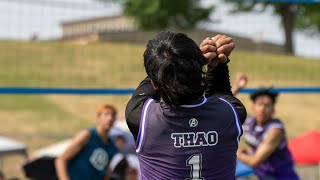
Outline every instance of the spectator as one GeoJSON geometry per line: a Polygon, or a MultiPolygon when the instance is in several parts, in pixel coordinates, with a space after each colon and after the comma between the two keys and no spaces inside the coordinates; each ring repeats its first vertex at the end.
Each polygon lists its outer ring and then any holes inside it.
{"type": "Polygon", "coordinates": [[[118,150],[123,153],[126,151],[126,140],[124,136],[120,135],[118,135],[115,139],[115,144],[118,150]]]}
{"type": "Polygon", "coordinates": [[[138,180],[138,171],[134,168],[128,167],[130,168],[127,168],[125,176],[125,180],[138,180]]]}
{"type": "Polygon", "coordinates": [[[87,129],[80,132],[74,137],[70,145],[61,156],[56,159],[55,163],[56,169],[59,180],[73,180],[104,179],[109,179],[110,173],[108,170],[108,165],[113,156],[117,153],[117,149],[112,141],[109,137],[109,132],[113,125],[116,119],[117,111],[112,105],[103,104],[98,107],[97,112],[97,119],[95,128],[87,129]]]}
{"type": "Polygon", "coordinates": [[[138,174],[139,166],[137,157],[135,153],[130,152],[130,149],[127,149],[127,142],[125,136],[121,135],[118,135],[115,139],[115,143],[117,147],[120,152],[119,153],[115,155],[110,164],[110,168],[112,172],[111,179],[112,180],[124,180],[129,178],[130,179],[134,179],[133,177],[137,178],[138,174]]]}

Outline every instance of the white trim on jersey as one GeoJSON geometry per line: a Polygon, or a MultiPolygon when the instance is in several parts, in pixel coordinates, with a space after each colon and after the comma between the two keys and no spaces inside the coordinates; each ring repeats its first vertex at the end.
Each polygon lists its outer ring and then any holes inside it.
{"type": "Polygon", "coordinates": [[[233,111],[235,116],[236,122],[238,133],[237,140],[239,144],[240,140],[240,137],[242,133],[241,126],[239,123],[240,122],[238,118],[238,116],[233,106],[231,105],[233,104],[231,104],[226,100],[222,98],[218,98],[221,100],[225,102],[231,107],[233,111]]]}
{"type": "Polygon", "coordinates": [[[203,96],[203,99],[201,103],[192,105],[180,105],[180,107],[187,108],[191,108],[198,107],[206,103],[207,102],[207,98],[203,96]]]}
{"type": "Polygon", "coordinates": [[[139,140],[139,144],[137,144],[137,148],[136,151],[138,154],[141,150],[142,146],[144,142],[143,142],[145,138],[146,120],[147,114],[149,107],[150,103],[154,100],[152,99],[150,99],[147,103],[143,113],[143,115],[142,122],[139,123],[143,123],[142,124],[140,128],[141,132],[139,140]]]}

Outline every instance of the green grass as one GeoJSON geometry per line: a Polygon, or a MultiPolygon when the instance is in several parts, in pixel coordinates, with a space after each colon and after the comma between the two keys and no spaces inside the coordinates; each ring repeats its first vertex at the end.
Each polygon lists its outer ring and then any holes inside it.
{"type": "MultiPolygon", "coordinates": [[[[18,42],[0,42],[0,83],[5,86],[26,86],[59,87],[135,87],[138,81],[145,76],[142,61],[142,55],[144,50],[144,46],[125,44],[100,43],[87,45],[76,45],[71,43],[47,42],[38,43],[18,42]]],[[[320,85],[320,74],[318,71],[320,68],[320,61],[286,56],[282,55],[274,55],[250,52],[239,52],[235,51],[231,58],[232,59],[231,68],[232,75],[236,72],[240,71],[248,73],[251,80],[251,85],[265,84],[266,82],[271,85],[279,86],[320,85]]]]}
{"type": "Polygon", "coordinates": [[[251,86],[263,85],[284,86],[320,86],[320,72],[318,71],[320,68],[320,60],[315,60],[305,59],[296,57],[281,55],[275,55],[264,53],[239,52],[235,52],[232,57],[231,70],[232,74],[233,74],[239,71],[245,72],[249,77],[251,86]]]}
{"type": "MultiPolygon", "coordinates": [[[[0,86],[54,87],[73,87],[100,88],[104,87],[115,88],[134,88],[145,75],[142,56],[145,46],[111,43],[98,43],[86,45],[80,45],[72,43],[52,42],[26,42],[0,41],[0,86]]],[[[26,143],[31,151],[59,140],[69,137],[81,129],[94,125],[95,113],[95,107],[100,103],[114,103],[121,113],[119,119],[123,119],[124,106],[131,96],[89,96],[57,95],[0,95],[0,133],[26,143]]],[[[244,72],[249,75],[249,87],[268,86],[320,86],[320,60],[314,60],[282,55],[274,55],[266,53],[235,51],[231,57],[230,69],[232,78],[238,72],[244,72]]],[[[284,120],[290,138],[295,136],[309,129],[320,127],[320,119],[318,115],[320,94],[297,95],[281,95],[277,107],[277,116],[284,120]]],[[[246,95],[239,95],[250,113],[250,103],[246,95]]],[[[15,173],[9,162],[9,168],[5,168],[6,172],[15,173]]]]}
{"type": "Polygon", "coordinates": [[[143,76],[142,55],[142,47],[134,47],[130,45],[108,44],[95,44],[87,46],[76,45],[68,43],[28,43],[6,42],[0,42],[0,59],[1,63],[0,72],[0,83],[7,86],[27,86],[60,87],[131,87],[135,85],[135,80],[139,79],[143,76]]]}
{"type": "Polygon", "coordinates": [[[69,130],[75,128],[79,129],[77,126],[80,122],[85,120],[76,114],[74,114],[67,112],[59,106],[50,101],[44,96],[19,96],[9,95],[7,96],[3,95],[0,102],[1,112],[12,112],[11,117],[6,118],[1,121],[7,122],[3,124],[10,124],[14,122],[14,120],[10,120],[10,118],[19,120],[16,126],[13,126],[6,131],[17,132],[22,132],[46,134],[49,131],[58,133],[60,129],[64,129],[68,128],[69,130]],[[64,127],[66,119],[72,127],[64,127]],[[36,124],[36,128],[34,127],[36,124]]]}

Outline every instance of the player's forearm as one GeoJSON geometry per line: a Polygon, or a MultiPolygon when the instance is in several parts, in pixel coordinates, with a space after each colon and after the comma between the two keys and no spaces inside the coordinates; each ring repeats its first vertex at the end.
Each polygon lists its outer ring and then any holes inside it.
{"type": "Polygon", "coordinates": [[[232,95],[230,81],[229,71],[227,63],[220,63],[217,67],[208,66],[208,87],[206,92],[207,96],[213,95],[216,94],[225,94],[232,95]]]}
{"type": "Polygon", "coordinates": [[[262,142],[258,147],[254,154],[248,159],[248,163],[251,167],[255,168],[257,167],[270,157],[272,153],[276,152],[275,151],[280,145],[282,141],[283,137],[283,131],[280,129],[275,128],[270,130],[263,141],[262,142]]]}
{"type": "Polygon", "coordinates": [[[261,163],[262,162],[257,161],[255,157],[253,156],[251,156],[247,154],[240,154],[239,156],[238,154],[238,159],[249,166],[253,168],[257,168],[261,163]]]}
{"type": "Polygon", "coordinates": [[[243,124],[246,118],[247,114],[245,107],[237,98],[233,96],[231,89],[229,72],[227,63],[221,64],[221,63],[216,67],[208,67],[208,87],[206,92],[206,96],[208,97],[210,96],[214,96],[223,98],[229,102],[233,105],[236,111],[239,116],[241,123],[243,124]]]}
{"type": "Polygon", "coordinates": [[[55,161],[55,165],[57,176],[59,180],[69,180],[69,177],[67,171],[67,162],[64,160],[60,158],[57,158],[55,161]]]}

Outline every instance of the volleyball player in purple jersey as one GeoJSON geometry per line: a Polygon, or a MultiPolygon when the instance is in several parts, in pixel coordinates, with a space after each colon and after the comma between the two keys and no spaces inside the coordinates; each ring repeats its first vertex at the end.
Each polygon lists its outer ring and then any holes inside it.
{"type": "MultiPolygon", "coordinates": [[[[239,159],[248,165],[254,168],[254,171],[260,180],[295,180],[299,179],[294,170],[294,164],[290,153],[287,147],[287,141],[284,126],[280,120],[273,117],[275,103],[278,94],[269,89],[261,89],[251,94],[251,99],[253,102],[252,115],[248,117],[244,124],[244,139],[251,148],[251,152],[240,147],[237,154],[239,159]]],[[[244,87],[247,81],[246,76],[242,75],[237,81],[234,92],[238,92],[240,88],[244,87]]]]}
{"type": "Polygon", "coordinates": [[[163,32],[150,41],[144,54],[144,65],[148,76],[140,84],[134,93],[126,108],[126,121],[136,141],[136,147],[141,169],[141,179],[154,180],[187,180],[211,179],[220,180],[235,180],[236,154],[240,137],[242,133],[241,125],[246,117],[246,110],[239,100],[232,95],[229,78],[228,57],[235,46],[231,38],[226,36],[218,35],[212,38],[208,38],[203,41],[199,48],[195,42],[182,33],[168,32],[163,32]],[[208,67],[205,73],[204,68],[208,63],[208,67]]]}

